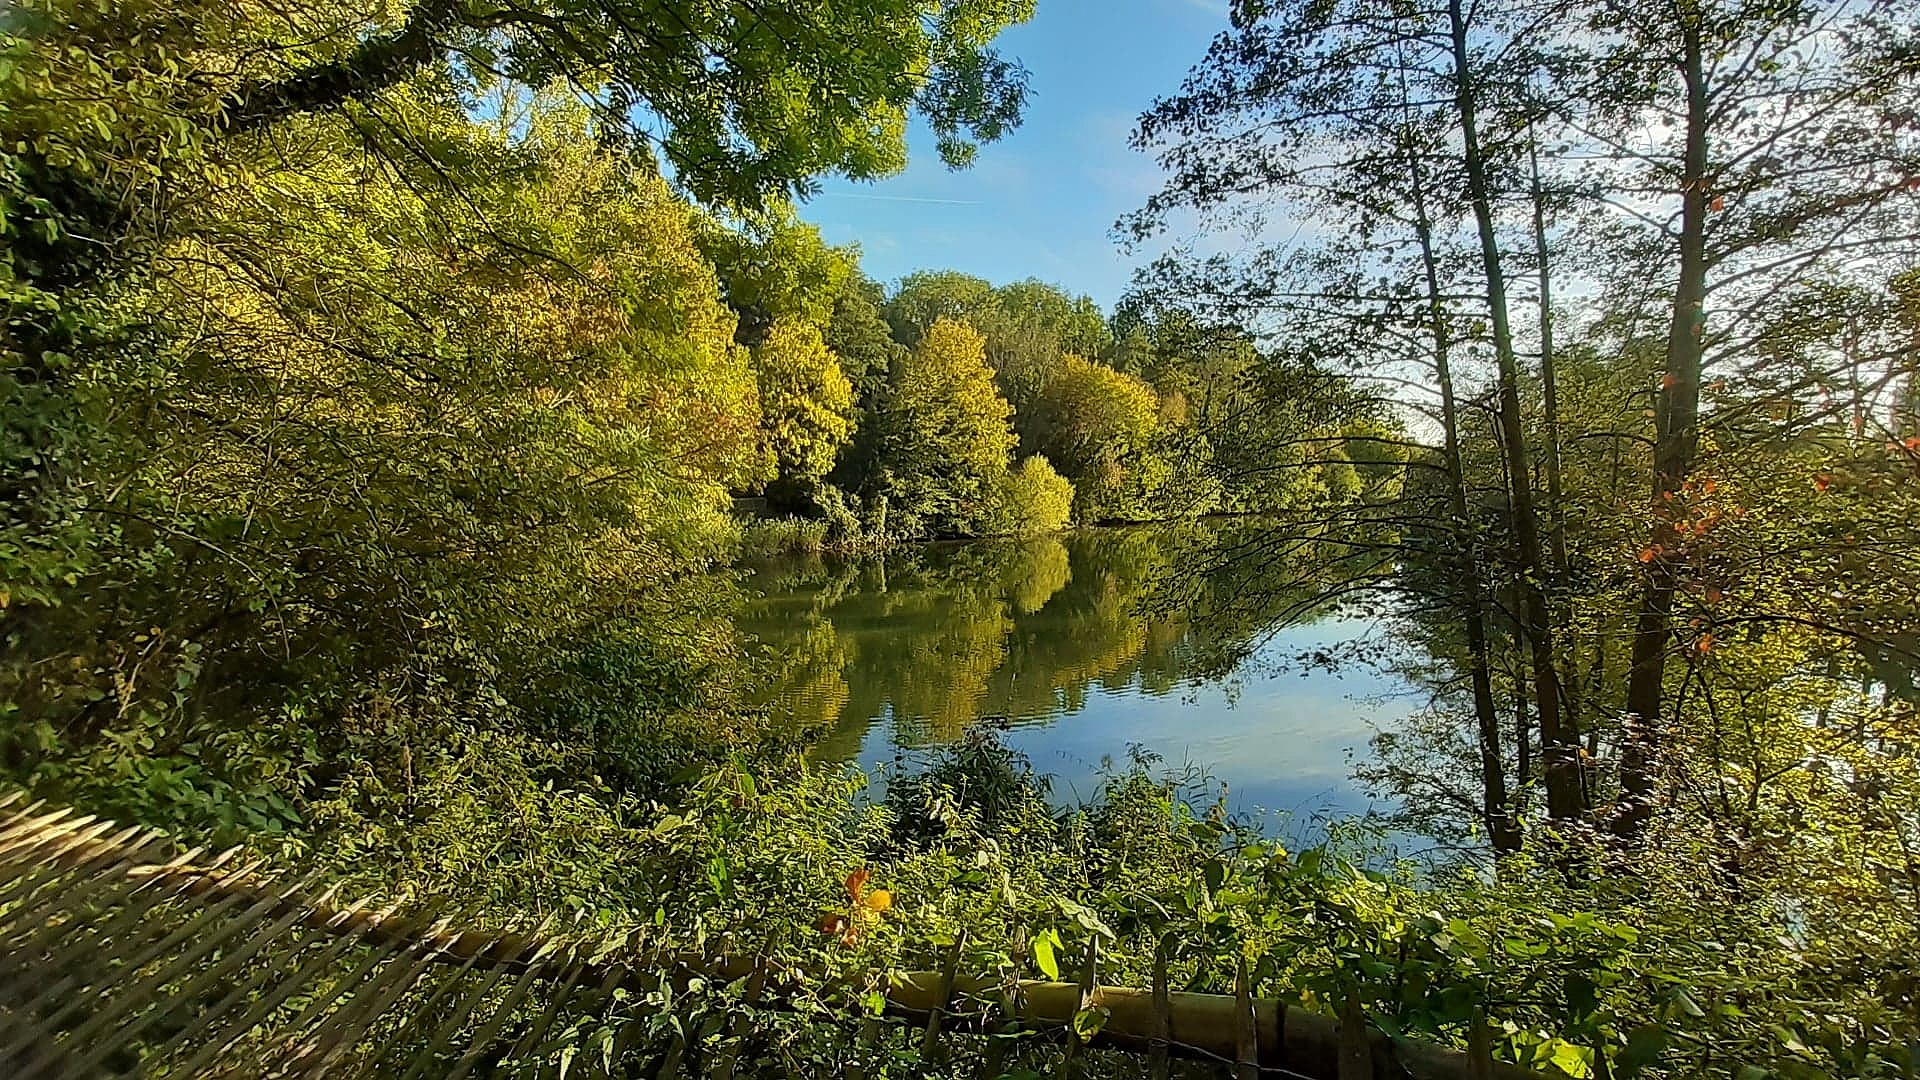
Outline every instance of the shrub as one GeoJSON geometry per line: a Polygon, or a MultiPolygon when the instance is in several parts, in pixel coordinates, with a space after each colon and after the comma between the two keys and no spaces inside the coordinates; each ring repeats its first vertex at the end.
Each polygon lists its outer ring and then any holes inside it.
{"type": "Polygon", "coordinates": [[[985,535],[1031,535],[1059,531],[1067,525],[1073,508],[1074,490],[1072,483],[1057,473],[1043,456],[1034,455],[1023,460],[1018,467],[997,478],[990,487],[978,530],[985,535]]]}

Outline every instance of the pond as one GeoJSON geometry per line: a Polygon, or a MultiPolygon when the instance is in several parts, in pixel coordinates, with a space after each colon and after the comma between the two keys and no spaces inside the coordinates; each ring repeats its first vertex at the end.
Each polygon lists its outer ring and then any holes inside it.
{"type": "Polygon", "coordinates": [[[1055,794],[1068,801],[1094,790],[1105,762],[1123,762],[1134,747],[1159,756],[1162,767],[1202,769],[1235,811],[1260,817],[1276,835],[1315,834],[1326,820],[1394,808],[1372,798],[1351,776],[1376,729],[1418,706],[1412,687],[1371,667],[1302,665],[1294,658],[1351,644],[1381,631],[1369,621],[1328,616],[1271,633],[1226,630],[1180,611],[1154,610],[1155,588],[1184,556],[1163,530],[1092,530],[1028,541],[933,545],[863,559],[782,559],[753,567],[740,628],[780,651],[788,667],[764,702],[786,721],[821,732],[814,758],[875,768],[955,739],[976,722],[1006,724],[1005,740],[1055,780],[1055,794]]]}

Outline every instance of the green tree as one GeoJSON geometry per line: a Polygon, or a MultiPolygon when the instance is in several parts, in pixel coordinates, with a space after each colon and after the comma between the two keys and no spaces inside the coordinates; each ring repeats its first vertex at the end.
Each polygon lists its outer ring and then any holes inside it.
{"type": "Polygon", "coordinates": [[[737,338],[743,345],[758,346],[777,320],[801,320],[825,330],[833,316],[837,300],[851,286],[857,263],[856,251],[826,245],[816,227],[798,220],[789,206],[780,206],[733,227],[713,219],[701,231],[701,247],[716,269],[728,302],[741,318],[737,338]]]}
{"type": "Polygon", "coordinates": [[[941,319],[972,326],[977,315],[987,310],[992,303],[993,285],[984,279],[954,271],[918,271],[904,277],[886,303],[885,316],[897,341],[910,348],[917,346],[925,334],[941,319]]]}
{"type": "Polygon", "coordinates": [[[903,136],[909,112],[917,111],[934,128],[942,157],[956,165],[969,162],[977,140],[994,140],[1016,124],[1025,92],[1025,72],[993,52],[989,44],[1002,28],[1032,16],[1032,0],[940,0],[884,0],[851,8],[831,3],[739,4],[607,2],[582,6],[526,1],[504,5],[463,0],[421,0],[399,9],[330,4],[302,10],[298,50],[273,49],[274,59],[250,61],[248,45],[270,41],[282,29],[269,19],[234,22],[228,8],[208,9],[210,39],[235,42],[240,61],[220,80],[225,101],[219,121],[230,131],[255,131],[295,115],[372,97],[433,64],[464,56],[533,88],[563,82],[589,89],[609,133],[634,131],[634,106],[644,106],[652,140],[682,182],[702,200],[755,206],[766,193],[799,190],[815,174],[835,170],[860,179],[886,175],[904,166],[903,136]]]}
{"type": "Polygon", "coordinates": [[[1026,536],[1060,531],[1071,518],[1074,502],[1074,488],[1071,482],[1056,472],[1043,456],[1034,455],[1023,459],[1019,465],[993,482],[979,528],[983,534],[1026,536]]]}
{"type": "Polygon", "coordinates": [[[914,350],[899,363],[888,395],[885,422],[890,433],[884,458],[901,496],[899,509],[923,520],[932,532],[968,532],[976,525],[992,485],[1008,471],[1008,457],[1016,442],[1009,423],[1013,411],[998,393],[984,355],[984,338],[964,325],[942,317],[929,327],[914,350]]]}
{"type": "Polygon", "coordinates": [[[834,355],[828,350],[819,330],[809,323],[795,320],[774,321],[763,341],[753,349],[753,364],[758,386],[762,428],[780,478],[805,483],[817,482],[833,468],[840,452],[849,442],[853,428],[853,390],[834,355]]]}
{"type": "Polygon", "coordinates": [[[1129,509],[1128,488],[1162,465],[1151,457],[1154,438],[1159,429],[1160,401],[1149,385],[1099,363],[1066,354],[1057,373],[1043,386],[1022,422],[1031,444],[1063,470],[1076,486],[1079,517],[1089,520],[1129,509]]]}

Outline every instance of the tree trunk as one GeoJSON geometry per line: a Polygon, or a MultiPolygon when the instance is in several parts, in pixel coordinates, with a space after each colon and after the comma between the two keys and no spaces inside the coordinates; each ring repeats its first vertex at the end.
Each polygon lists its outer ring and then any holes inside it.
{"type": "Polygon", "coordinates": [[[1462,0],[1449,0],[1448,9],[1452,39],[1454,88],[1462,135],[1469,196],[1478,228],[1498,374],[1499,422],[1508,466],[1511,516],[1520,554],[1521,617],[1532,652],[1543,770],[1550,818],[1563,821],[1578,818],[1583,810],[1576,749],[1565,740],[1552,628],[1542,587],[1547,572],[1531,487],[1531,466],[1521,422],[1518,367],[1508,315],[1508,305],[1485,165],[1480,150],[1462,0]]]}
{"type": "Polygon", "coordinates": [[[1704,226],[1710,198],[1707,173],[1707,128],[1709,107],[1698,13],[1689,6],[1682,12],[1683,68],[1687,101],[1679,275],[1673,301],[1667,352],[1667,369],[1658,392],[1653,469],[1651,552],[1632,644],[1626,710],[1628,727],[1621,762],[1622,797],[1610,824],[1617,836],[1638,837],[1651,817],[1660,755],[1664,681],[1672,606],[1681,563],[1671,519],[1670,495],[1681,489],[1693,467],[1697,444],[1706,270],[1704,226]]]}
{"type": "Polygon", "coordinates": [[[1581,683],[1576,670],[1577,656],[1570,630],[1569,564],[1566,540],[1566,521],[1561,463],[1562,439],[1552,318],[1551,269],[1546,220],[1546,197],[1540,181],[1537,147],[1530,127],[1528,137],[1534,244],[1538,271],[1540,366],[1544,428],[1543,465],[1547,484],[1548,542],[1552,574],[1548,587],[1553,624],[1568,635],[1561,644],[1567,655],[1559,673],[1564,723],[1570,741],[1576,741],[1582,728],[1581,683]]]}
{"type": "Polygon", "coordinates": [[[1482,778],[1484,824],[1497,852],[1518,851],[1523,840],[1517,818],[1509,801],[1500,736],[1500,727],[1491,685],[1486,603],[1481,591],[1482,573],[1466,495],[1458,432],[1458,413],[1450,362],[1451,341],[1440,290],[1418,151],[1409,145],[1409,171],[1433,337],[1434,361],[1440,396],[1443,431],[1443,454],[1448,486],[1449,508],[1458,537],[1470,686],[1477,726],[1482,778]]]}

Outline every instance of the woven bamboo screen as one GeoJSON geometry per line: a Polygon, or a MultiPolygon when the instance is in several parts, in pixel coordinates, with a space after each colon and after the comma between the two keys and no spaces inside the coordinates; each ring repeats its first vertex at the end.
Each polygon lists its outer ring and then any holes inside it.
{"type": "MultiPolygon", "coordinates": [[[[274,872],[237,852],[180,851],[169,837],[0,796],[0,1076],[10,1080],[126,1076],[457,1078],[475,1076],[796,1075],[796,1067],[756,1044],[754,1017],[782,1009],[788,987],[820,980],[751,955],[688,956],[635,936],[612,940],[576,934],[554,920],[516,928],[487,923],[494,913],[425,910],[361,898],[347,903],[309,878],[274,872]],[[672,1001],[696,979],[737,988],[738,1007],[681,1024],[672,1001]]],[[[889,1020],[816,1014],[806,1022],[845,1026],[868,1060],[905,1061],[959,1075],[1000,1076],[1016,1052],[1031,1070],[1036,1045],[1057,1074],[1281,1076],[1334,1080],[1394,1077],[1515,1080],[1537,1074],[1493,1062],[1484,1047],[1472,1055],[1369,1035],[1356,1015],[1344,1023],[1250,995],[1244,969],[1235,996],[1171,993],[1162,964],[1152,989],[1099,986],[1097,954],[1082,957],[1079,983],[973,978],[958,971],[958,943],[940,970],[868,976],[885,990],[889,1020]],[[1090,1045],[1073,1036],[1071,1018],[1089,1005],[1108,1009],[1108,1020],[1090,1045]]],[[[842,1070],[852,1077],[869,1073],[855,1052],[842,1070]]]]}

